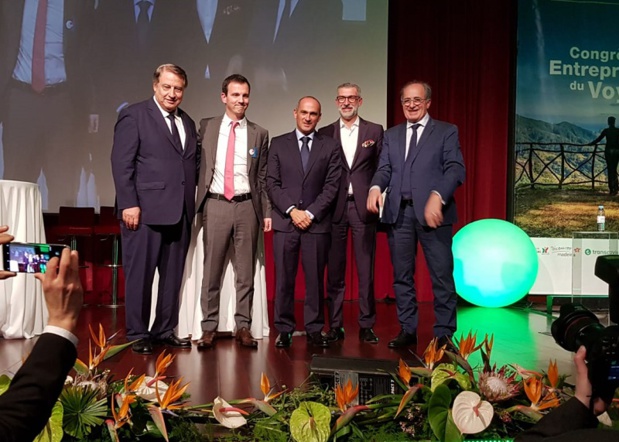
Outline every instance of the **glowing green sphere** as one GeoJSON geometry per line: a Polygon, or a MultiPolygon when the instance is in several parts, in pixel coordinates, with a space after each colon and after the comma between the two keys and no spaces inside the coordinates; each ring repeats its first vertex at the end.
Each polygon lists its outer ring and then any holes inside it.
{"type": "Polygon", "coordinates": [[[457,293],[470,303],[484,307],[502,307],[515,303],[527,294],[535,282],[538,271],[538,260],[536,248],[526,233],[514,224],[499,219],[484,219],[468,224],[457,232],[453,239],[454,275],[457,293]]]}

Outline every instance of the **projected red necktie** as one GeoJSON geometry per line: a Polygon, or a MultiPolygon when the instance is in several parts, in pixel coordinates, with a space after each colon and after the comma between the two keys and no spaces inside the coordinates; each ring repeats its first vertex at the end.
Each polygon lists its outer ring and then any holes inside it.
{"type": "Polygon", "coordinates": [[[237,122],[232,122],[229,136],[228,141],[226,156],[224,175],[224,197],[230,201],[234,196],[234,161],[235,143],[236,139],[235,128],[240,124],[237,122]]]}
{"type": "Polygon", "coordinates": [[[32,64],[32,79],[31,84],[34,91],[41,93],[45,87],[45,39],[47,19],[47,10],[48,0],[39,0],[36,17],[34,39],[33,43],[32,64]]]}

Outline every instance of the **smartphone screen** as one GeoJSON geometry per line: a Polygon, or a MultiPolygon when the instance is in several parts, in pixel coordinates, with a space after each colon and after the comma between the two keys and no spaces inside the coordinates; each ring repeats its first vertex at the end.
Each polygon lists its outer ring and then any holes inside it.
{"type": "Polygon", "coordinates": [[[13,242],[3,245],[3,266],[5,270],[23,273],[45,273],[48,261],[54,257],[60,257],[63,249],[67,247],[66,245],[50,244],[22,243],[13,242]]]}

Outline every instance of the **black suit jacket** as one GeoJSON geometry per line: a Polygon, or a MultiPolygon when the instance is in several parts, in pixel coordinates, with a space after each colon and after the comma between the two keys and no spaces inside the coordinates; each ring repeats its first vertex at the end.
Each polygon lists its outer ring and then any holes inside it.
{"type": "MultiPolygon", "coordinates": [[[[384,131],[381,125],[359,118],[359,130],[357,146],[352,165],[348,165],[343,148],[341,150],[342,174],[335,206],[333,221],[337,222],[341,220],[345,209],[349,185],[352,184],[355,205],[360,219],[367,223],[378,221],[378,215],[368,212],[366,203],[371,181],[378,165],[378,160],[382,146],[383,135],[384,131]]],[[[341,143],[340,128],[340,119],[335,122],[320,129],[319,133],[333,138],[341,143]]]]}
{"type": "Polygon", "coordinates": [[[194,216],[196,183],[199,164],[198,140],[195,124],[191,118],[179,108],[177,111],[184,124],[186,139],[184,149],[176,145],[166,122],[154,99],[149,99],[133,105],[121,111],[115,128],[112,155],[112,171],[116,189],[118,216],[122,218],[122,210],[131,207],[141,207],[141,221],[146,224],[167,225],[174,225],[180,220],[184,209],[190,221],[194,216]]]}
{"type": "Polygon", "coordinates": [[[307,210],[315,216],[308,233],[329,233],[331,228],[331,222],[333,206],[339,185],[341,170],[340,144],[332,138],[315,133],[311,148],[306,172],[304,175],[296,131],[273,138],[268,154],[267,177],[267,190],[272,206],[272,217],[273,229],[277,231],[292,232],[295,227],[286,211],[293,205],[300,210],[307,210]]]}
{"type": "Polygon", "coordinates": [[[68,340],[60,336],[50,333],[43,333],[38,339],[30,355],[14,377],[8,390],[0,396],[0,439],[4,442],[23,442],[33,440],[42,430],[48,421],[53,407],[63,387],[67,375],[75,362],[77,354],[75,346],[68,340]]]}
{"type": "Polygon", "coordinates": [[[515,438],[515,442],[553,441],[551,442],[582,442],[586,441],[607,442],[615,441],[619,440],[619,431],[613,430],[597,429],[598,419],[593,415],[589,409],[576,398],[573,398],[568,401],[542,418],[535,426],[515,438]]]}

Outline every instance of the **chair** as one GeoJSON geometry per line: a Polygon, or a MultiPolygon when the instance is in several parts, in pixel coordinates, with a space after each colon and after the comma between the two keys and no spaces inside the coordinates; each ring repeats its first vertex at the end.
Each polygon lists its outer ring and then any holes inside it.
{"type": "Polygon", "coordinates": [[[91,207],[73,207],[61,206],[59,209],[59,220],[58,225],[52,227],[48,232],[58,241],[64,242],[68,237],[70,246],[72,250],[77,250],[78,237],[85,237],[92,238],[94,232],[93,228],[95,223],[95,210],[91,207]]]}
{"type": "Polygon", "coordinates": [[[102,241],[112,237],[112,257],[111,264],[104,264],[105,267],[111,268],[112,274],[112,304],[106,306],[114,309],[122,305],[118,303],[118,275],[119,269],[122,265],[119,260],[120,254],[120,226],[119,221],[116,216],[114,207],[106,206],[100,207],[99,222],[94,227],[94,235],[102,241]]]}

